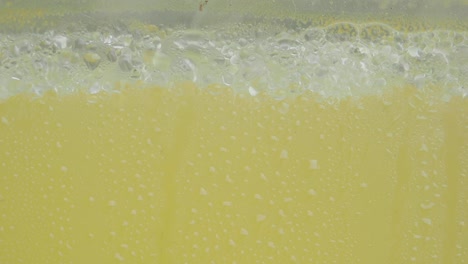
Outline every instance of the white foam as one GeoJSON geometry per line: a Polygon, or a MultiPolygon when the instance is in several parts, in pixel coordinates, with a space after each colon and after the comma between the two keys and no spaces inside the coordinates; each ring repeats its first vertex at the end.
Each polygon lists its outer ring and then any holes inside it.
{"type": "Polygon", "coordinates": [[[468,47],[467,33],[442,30],[408,33],[399,32],[386,25],[375,23],[367,24],[337,23],[324,28],[314,27],[290,29],[261,26],[212,27],[201,30],[178,28],[144,33],[128,30],[111,34],[104,30],[34,34],[30,33],[0,34],[0,100],[22,92],[33,92],[40,96],[44,91],[73,92],[84,89],[92,94],[115,89],[112,85],[118,81],[125,83],[143,80],[147,85],[173,86],[180,82],[190,81],[202,87],[214,84],[223,84],[238,92],[253,96],[264,92],[279,99],[309,91],[328,97],[339,98],[381,93],[386,88],[410,84],[420,88],[432,85],[442,87],[448,95],[455,94],[466,95],[468,47]]]}

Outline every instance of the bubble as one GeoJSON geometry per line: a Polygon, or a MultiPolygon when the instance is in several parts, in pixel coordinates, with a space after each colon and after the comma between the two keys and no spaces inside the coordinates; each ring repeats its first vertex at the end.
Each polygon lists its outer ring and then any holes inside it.
{"type": "Polygon", "coordinates": [[[379,43],[393,40],[394,32],[395,30],[388,26],[383,24],[370,24],[364,26],[360,29],[359,36],[361,39],[375,43],[379,43]]]}
{"type": "Polygon", "coordinates": [[[417,47],[411,46],[413,47],[409,47],[407,50],[408,54],[412,57],[420,57],[420,51],[417,47]]]}
{"type": "Polygon", "coordinates": [[[320,41],[323,37],[324,39],[325,34],[323,30],[318,28],[311,28],[304,31],[303,37],[305,41],[320,41]]]}
{"type": "Polygon", "coordinates": [[[93,70],[97,67],[101,61],[101,57],[97,54],[92,52],[89,52],[83,55],[83,59],[85,62],[88,68],[88,69],[93,70]]]}
{"type": "Polygon", "coordinates": [[[189,31],[185,32],[180,32],[180,34],[176,35],[176,40],[175,38],[174,43],[177,47],[178,48],[182,50],[189,50],[198,52],[202,52],[209,44],[206,34],[203,33],[205,32],[199,31],[189,31]]]}
{"type": "Polygon", "coordinates": [[[121,56],[118,61],[118,64],[121,70],[125,72],[131,72],[129,71],[133,70],[132,59],[132,55],[130,54],[125,54],[121,56]]]}
{"type": "Polygon", "coordinates": [[[1,122],[6,125],[10,124],[9,123],[9,122],[8,118],[3,116],[1,119],[1,122]]]}
{"type": "Polygon", "coordinates": [[[198,81],[197,80],[196,67],[194,63],[190,59],[186,58],[180,58],[179,60],[175,61],[172,67],[175,76],[176,76],[181,80],[179,81],[186,80],[190,80],[194,82],[198,81]]]}
{"type": "Polygon", "coordinates": [[[355,40],[358,34],[358,31],[354,25],[350,23],[339,23],[328,26],[326,29],[326,38],[327,40],[332,42],[345,41],[351,41],[355,40]]]}
{"type": "Polygon", "coordinates": [[[87,42],[82,38],[77,38],[73,43],[73,49],[78,50],[86,49],[84,48],[87,46],[87,42]]]}
{"type": "Polygon", "coordinates": [[[68,38],[65,36],[62,35],[58,35],[53,38],[54,44],[54,45],[60,49],[65,49],[67,46],[68,42],[68,38]]]}
{"type": "Polygon", "coordinates": [[[117,60],[117,53],[115,49],[109,49],[106,54],[108,60],[112,62],[118,61],[117,60]]]}

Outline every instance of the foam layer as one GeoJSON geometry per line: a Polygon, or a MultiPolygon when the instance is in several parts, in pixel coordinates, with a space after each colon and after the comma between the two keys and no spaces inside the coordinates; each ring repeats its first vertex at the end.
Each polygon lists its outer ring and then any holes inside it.
{"type": "Polygon", "coordinates": [[[454,94],[466,96],[468,49],[467,32],[442,30],[402,33],[384,24],[374,23],[367,24],[337,23],[324,27],[288,28],[284,26],[238,25],[205,28],[201,30],[182,28],[163,28],[152,25],[131,26],[125,24],[84,30],[52,31],[41,34],[26,33],[20,34],[4,34],[0,36],[0,98],[5,99],[22,92],[32,92],[39,95],[48,90],[64,93],[83,90],[93,93],[116,90],[116,83],[143,81],[147,85],[173,86],[179,82],[190,81],[201,87],[217,84],[230,87],[236,91],[254,96],[260,93],[267,93],[279,99],[309,91],[315,92],[325,97],[346,97],[380,93],[389,87],[412,85],[421,88],[437,86],[442,88],[447,98],[454,94]]]}

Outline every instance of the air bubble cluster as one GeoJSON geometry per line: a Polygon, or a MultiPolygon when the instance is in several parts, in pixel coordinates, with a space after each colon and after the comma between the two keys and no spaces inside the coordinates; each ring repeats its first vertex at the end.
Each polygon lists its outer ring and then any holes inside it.
{"type": "Polygon", "coordinates": [[[381,93],[387,88],[411,85],[419,88],[430,87],[441,87],[449,95],[467,95],[468,57],[467,32],[440,30],[403,33],[384,24],[374,23],[368,24],[336,23],[323,28],[313,27],[292,29],[242,25],[232,27],[195,29],[181,28],[167,28],[156,31],[129,30],[110,33],[98,28],[93,31],[6,34],[0,35],[0,100],[22,92],[30,92],[40,95],[46,91],[69,92],[86,90],[92,93],[116,90],[116,83],[142,81],[146,84],[170,87],[189,80],[202,88],[214,84],[224,85],[236,91],[254,96],[263,93],[279,98],[311,91],[326,97],[335,97],[339,98],[381,93]]]}

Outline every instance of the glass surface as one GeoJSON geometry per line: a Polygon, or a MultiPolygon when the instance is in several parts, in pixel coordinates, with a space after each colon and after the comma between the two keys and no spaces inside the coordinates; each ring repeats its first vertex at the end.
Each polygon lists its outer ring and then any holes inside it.
{"type": "Polygon", "coordinates": [[[468,180],[468,89],[468,1],[325,1],[317,0],[263,1],[225,0],[134,1],[0,0],[0,263],[464,263],[468,257],[468,180]]]}

